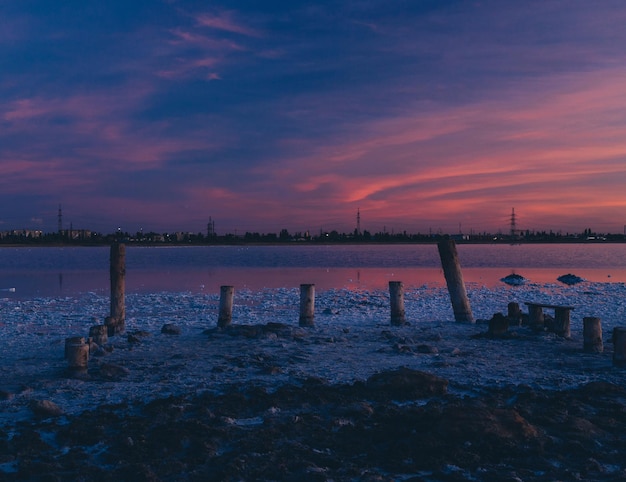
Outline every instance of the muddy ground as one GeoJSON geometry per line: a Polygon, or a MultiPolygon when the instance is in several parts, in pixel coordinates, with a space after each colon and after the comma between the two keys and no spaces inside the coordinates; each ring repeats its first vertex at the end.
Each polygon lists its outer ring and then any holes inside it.
{"type": "Polygon", "coordinates": [[[332,385],[316,378],[302,379],[270,391],[253,383],[233,385],[227,391],[170,397],[146,403],[105,405],[77,416],[55,413],[54,406],[33,405],[34,418],[0,430],[0,480],[57,481],[143,481],[272,480],[367,481],[390,480],[431,481],[626,481],[626,388],[600,381],[567,391],[538,391],[526,386],[484,390],[482,395],[469,397],[448,394],[446,380],[418,371],[400,368],[374,375],[365,382],[332,385]]]}

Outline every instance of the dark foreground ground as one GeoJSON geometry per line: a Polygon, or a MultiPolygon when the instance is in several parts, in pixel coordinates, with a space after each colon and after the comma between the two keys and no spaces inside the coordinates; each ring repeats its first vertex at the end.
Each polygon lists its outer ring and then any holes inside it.
{"type": "Polygon", "coordinates": [[[446,393],[447,381],[419,372],[404,369],[375,375],[366,382],[349,385],[329,385],[313,378],[269,392],[254,386],[237,386],[222,394],[206,394],[163,399],[137,406],[105,406],[77,417],[56,416],[41,412],[40,417],[0,432],[0,480],[65,481],[111,481],[300,480],[523,481],[611,481],[626,480],[626,389],[599,381],[570,391],[549,392],[523,387],[485,391],[481,397],[461,398],[446,393]]]}

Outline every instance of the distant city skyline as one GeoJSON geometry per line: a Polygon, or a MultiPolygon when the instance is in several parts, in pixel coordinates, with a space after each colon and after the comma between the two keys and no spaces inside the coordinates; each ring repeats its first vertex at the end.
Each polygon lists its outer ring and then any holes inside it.
{"type": "Polygon", "coordinates": [[[0,46],[3,76],[0,80],[0,229],[37,229],[55,232],[61,204],[64,226],[101,231],[205,232],[211,218],[217,232],[354,231],[360,211],[362,230],[418,233],[509,232],[511,208],[515,207],[517,229],[539,231],[624,233],[626,212],[626,4],[620,0],[585,2],[550,0],[520,2],[447,0],[410,2],[354,1],[197,2],[177,0],[87,2],[35,0],[0,4],[0,46]]]}

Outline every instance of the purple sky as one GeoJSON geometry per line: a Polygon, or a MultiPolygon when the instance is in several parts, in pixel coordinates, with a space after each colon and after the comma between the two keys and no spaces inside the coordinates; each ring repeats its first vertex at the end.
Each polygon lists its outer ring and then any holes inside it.
{"type": "Polygon", "coordinates": [[[0,230],[28,228],[56,231],[58,206],[62,204],[64,226],[102,231],[205,231],[210,216],[218,232],[354,230],[359,208],[362,229],[417,232],[508,231],[511,210],[514,206],[519,228],[534,230],[623,232],[626,217],[626,4],[623,0],[569,1],[403,1],[373,0],[334,2],[264,1],[76,1],[24,0],[0,3],[0,230]]]}

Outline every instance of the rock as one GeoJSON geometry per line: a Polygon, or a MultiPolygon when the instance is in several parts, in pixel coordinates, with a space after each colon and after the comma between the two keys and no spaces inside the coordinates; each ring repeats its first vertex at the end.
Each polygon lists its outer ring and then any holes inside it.
{"type": "Polygon", "coordinates": [[[517,286],[522,285],[528,280],[522,276],[514,273],[500,279],[502,280],[499,280],[511,286],[517,286]]]}
{"type": "Polygon", "coordinates": [[[570,285],[574,285],[585,281],[586,280],[582,278],[570,273],[567,273],[569,274],[558,276],[557,280],[565,284],[570,285]]]}
{"type": "Polygon", "coordinates": [[[378,373],[369,377],[366,382],[366,386],[369,390],[376,391],[388,392],[391,396],[403,399],[416,398],[421,398],[436,395],[442,395],[446,393],[448,384],[448,380],[436,376],[428,373],[415,370],[404,367],[397,369],[378,373]]]}
{"type": "Polygon", "coordinates": [[[4,390],[0,390],[0,400],[9,400],[13,399],[14,395],[12,392],[4,390]]]}
{"type": "Polygon", "coordinates": [[[181,333],[181,328],[178,326],[174,324],[169,323],[167,324],[166,324],[162,327],[161,332],[162,334],[175,335],[180,335],[181,333]]]}
{"type": "Polygon", "coordinates": [[[37,417],[43,418],[56,417],[60,416],[64,414],[63,410],[55,403],[49,400],[33,400],[30,404],[30,408],[37,417]]]}
{"type": "Polygon", "coordinates": [[[416,346],[416,350],[418,353],[425,354],[438,354],[439,350],[435,347],[429,345],[423,344],[421,344],[416,346]]]}
{"type": "Polygon", "coordinates": [[[99,372],[102,377],[111,380],[116,380],[128,375],[131,372],[126,368],[116,364],[108,363],[102,363],[99,367],[99,372]]]}

